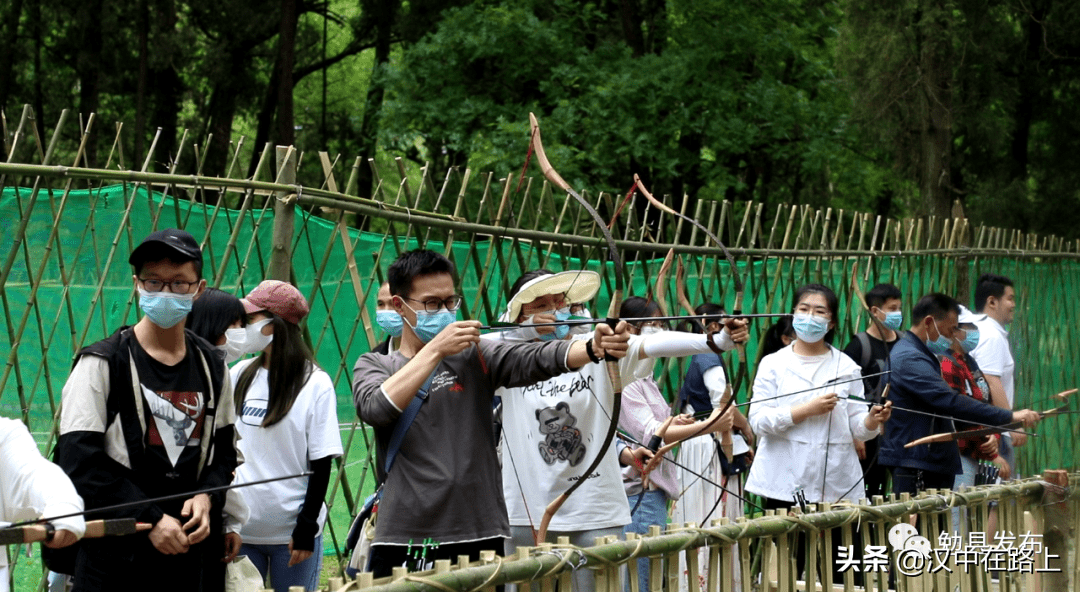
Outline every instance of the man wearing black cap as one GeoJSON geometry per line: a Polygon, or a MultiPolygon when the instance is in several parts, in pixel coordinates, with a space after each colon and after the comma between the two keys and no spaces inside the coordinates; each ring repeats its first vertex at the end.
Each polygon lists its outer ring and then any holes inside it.
{"type": "Polygon", "coordinates": [[[211,514],[220,516],[225,495],[194,492],[230,483],[236,463],[232,388],[224,366],[211,345],[185,329],[185,317],[207,284],[201,277],[202,253],[191,233],[170,228],[152,233],[129,256],[143,317],[135,325],[122,327],[108,338],[81,349],[63,391],[56,461],[68,474],[90,509],[178,494],[178,499],[139,505],[95,514],[103,518],[133,517],[154,527],[148,534],[82,541],[73,565],[59,565],[75,575],[74,590],[109,590],[148,586],[158,590],[198,591],[204,588],[202,564],[211,530],[211,514]]]}

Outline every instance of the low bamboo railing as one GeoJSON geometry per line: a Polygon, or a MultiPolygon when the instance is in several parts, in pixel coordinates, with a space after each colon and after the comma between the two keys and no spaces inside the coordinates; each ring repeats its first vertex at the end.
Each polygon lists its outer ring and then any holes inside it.
{"type": "MultiPolygon", "coordinates": [[[[918,518],[919,532],[937,549],[941,548],[939,536],[950,533],[954,507],[967,511],[962,531],[986,532],[992,503],[997,503],[997,533],[1012,533],[1012,559],[1020,567],[998,573],[1000,581],[991,583],[991,571],[979,565],[964,570],[964,555],[955,552],[932,555],[918,575],[897,575],[894,586],[901,592],[1012,590],[1025,592],[1074,590],[1080,576],[1076,536],[1080,529],[1080,474],[1065,475],[1065,471],[1051,471],[1042,478],[966,489],[960,492],[930,490],[912,499],[907,495],[861,504],[834,504],[800,513],[766,511],[762,517],[731,522],[724,517],[703,528],[693,524],[672,525],[662,534],[657,526],[649,536],[599,539],[594,547],[582,548],[569,545],[567,541],[519,549],[513,557],[503,558],[491,553],[470,564],[465,556],[457,562],[437,561],[433,570],[411,573],[399,567],[391,577],[373,580],[368,573],[351,582],[332,577],[328,592],[482,592],[507,584],[537,584],[542,591],[567,590],[573,570],[586,569],[594,572],[598,592],[624,592],[624,582],[629,582],[631,592],[638,592],[637,558],[649,558],[652,564],[651,591],[686,589],[687,582],[699,582],[698,548],[708,548],[708,574],[703,590],[730,592],[734,589],[727,570],[717,566],[739,564],[743,575],[739,592],[807,590],[805,582],[795,578],[794,537],[801,532],[821,535],[820,542],[807,544],[807,580],[815,581],[823,566],[834,565],[828,538],[839,536],[849,546],[857,525],[874,540],[870,544],[888,548],[891,561],[899,554],[891,547],[887,532],[892,526],[918,518]],[[1024,532],[1038,535],[1022,553],[1018,552],[1024,532]],[[680,574],[680,554],[688,569],[680,574]],[[1029,560],[1032,573],[1022,573],[1029,560]]],[[[865,587],[855,588],[853,571],[847,571],[835,590],[887,590],[890,582],[885,571],[866,573],[865,587]]],[[[1008,545],[1001,552],[985,551],[988,559],[1009,555],[1008,545]]],[[[903,571],[919,571],[916,560],[903,571]]],[[[974,548],[966,543],[956,551],[974,548]]]]}

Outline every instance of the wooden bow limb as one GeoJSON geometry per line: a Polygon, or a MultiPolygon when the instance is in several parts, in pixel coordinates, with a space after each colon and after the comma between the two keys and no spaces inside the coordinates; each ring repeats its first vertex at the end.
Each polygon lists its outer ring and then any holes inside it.
{"type": "Polygon", "coordinates": [[[883,339],[887,335],[892,331],[883,324],[871,311],[869,306],[866,301],[865,297],[857,277],[858,261],[853,262],[850,280],[850,285],[855,295],[857,300],[868,315],[872,324],[876,326],[883,339]]]}
{"type": "MultiPolygon", "coordinates": [[[[94,520],[85,522],[86,529],[83,538],[99,538],[107,536],[121,536],[151,530],[153,525],[146,523],[139,523],[133,518],[124,518],[122,519],[94,520]]],[[[27,544],[37,542],[47,542],[51,541],[55,532],[55,527],[49,523],[37,524],[0,528],[0,545],[27,544]]]]}
{"type": "MultiPolygon", "coordinates": [[[[695,314],[685,290],[685,270],[680,257],[677,263],[676,279],[677,297],[680,305],[689,316],[695,314]]],[[[726,429],[721,435],[721,448],[730,464],[733,459],[733,443],[731,431],[726,429]]],[[[725,383],[725,392],[719,404],[726,410],[731,405],[734,392],[729,381],[725,383]]],[[[704,322],[699,322],[698,325],[706,336],[710,347],[717,355],[721,353],[713,340],[713,334],[709,332],[708,328],[704,322]]],[[[715,421],[719,421],[719,415],[702,428],[699,433],[691,436],[699,435],[710,427],[715,421]]]]}
{"type": "MultiPolygon", "coordinates": [[[[655,300],[660,308],[662,316],[668,316],[667,299],[667,280],[674,258],[674,249],[670,248],[666,255],[657,276],[655,286],[655,300]]],[[[688,314],[693,314],[692,311],[688,314]]]]}
{"type": "MultiPolygon", "coordinates": [[[[695,219],[678,212],[655,198],[645,187],[639,176],[635,174],[635,184],[644,197],[651,203],[660,210],[685,220],[703,232],[721,251],[728,263],[735,291],[733,308],[732,313],[735,318],[741,317],[741,304],[744,294],[744,285],[738,272],[738,268],[734,259],[730,252],[720,239],[709,229],[695,219]]],[[[737,393],[744,378],[748,376],[747,358],[745,344],[735,343],[739,362],[739,366],[733,382],[732,393],[737,393]]],[[[734,400],[734,395],[726,401],[721,413],[726,412],[734,400]]]]}
{"type": "MultiPolygon", "coordinates": [[[[534,114],[529,113],[531,131],[530,148],[535,155],[543,175],[552,183],[565,191],[580,203],[599,228],[608,247],[608,254],[614,267],[615,275],[614,287],[610,309],[612,313],[606,321],[614,331],[618,321],[617,316],[622,302],[624,283],[624,268],[615,242],[605,222],[591,205],[566,182],[550,164],[543,147],[538,122],[534,114]]],[[[618,360],[605,352],[605,362],[607,373],[613,389],[613,402],[609,427],[596,456],[585,471],[561,494],[546,507],[538,529],[535,534],[537,543],[545,543],[548,527],[552,518],[570,496],[587,481],[588,476],[596,471],[610,447],[617,431],[622,399],[622,383],[618,360]]]]}
{"type": "MultiPolygon", "coordinates": [[[[930,435],[905,444],[904,448],[910,448],[923,444],[940,443],[973,438],[1005,432],[1015,432],[1030,435],[1035,434],[1018,430],[1024,426],[1023,420],[1003,425],[963,431],[930,435]]],[[[1067,398],[1079,390],[1074,388],[1057,394],[1051,397],[1061,400],[1063,404],[1058,407],[1038,413],[1040,419],[1054,415],[1066,412],[1068,407],[1067,398]]]]}

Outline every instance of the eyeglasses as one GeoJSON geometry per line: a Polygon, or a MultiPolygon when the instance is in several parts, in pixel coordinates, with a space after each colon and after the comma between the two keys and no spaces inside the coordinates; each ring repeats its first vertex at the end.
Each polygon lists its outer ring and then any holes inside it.
{"type": "Polygon", "coordinates": [[[806,314],[827,319],[831,319],[831,312],[828,308],[819,306],[815,307],[803,304],[799,304],[795,309],[794,313],[806,314]]]}
{"type": "Polygon", "coordinates": [[[444,308],[450,311],[455,311],[459,309],[463,300],[462,296],[456,294],[442,300],[435,298],[424,300],[423,301],[406,297],[402,297],[403,299],[423,304],[426,311],[432,313],[438,312],[444,308]]]}
{"type": "Polygon", "coordinates": [[[169,286],[171,293],[181,293],[185,294],[189,292],[191,287],[199,283],[199,281],[192,282],[181,280],[175,280],[168,282],[155,279],[148,279],[138,278],[148,292],[159,292],[163,290],[165,286],[169,286]]]}

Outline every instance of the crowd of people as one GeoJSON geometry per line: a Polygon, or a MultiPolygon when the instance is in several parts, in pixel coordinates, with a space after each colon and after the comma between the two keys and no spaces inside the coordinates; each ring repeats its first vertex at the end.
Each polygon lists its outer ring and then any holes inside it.
{"type": "MultiPolygon", "coordinates": [[[[811,283],[797,289],[790,311],[764,334],[747,405],[728,405],[732,388],[721,354],[749,340],[748,321],[726,315],[717,303],[702,303],[683,330],[671,330],[662,305],[647,295],[628,297],[612,315],[620,321],[593,323],[586,305],[597,297],[602,278],[592,271],[528,270],[508,289],[501,330],[482,333],[480,321],[457,319],[462,300],[454,264],[438,253],[420,249],[399,255],[377,293],[376,322],[387,338],[355,362],[351,390],[358,417],[374,429],[380,498],[368,566],[377,578],[398,566],[427,570],[438,560],[490,551],[505,555],[538,543],[538,531],[588,547],[599,537],[640,534],[673,521],[707,525],[717,517],[738,518],[746,508],[779,509],[972,484],[980,461],[995,462],[1004,478],[1017,475],[1012,449],[1024,445],[1024,431],[906,448],[913,439],[968,426],[1034,425],[1040,416],[1031,410],[1014,411],[1014,368],[1006,329],[1015,311],[1015,291],[1007,277],[986,274],[977,281],[973,313],[946,294],[927,294],[914,303],[906,326],[901,290],[883,283],[865,294],[869,327],[836,348],[839,299],[830,287],[811,283]],[[655,380],[657,363],[669,358],[688,358],[686,377],[672,394],[655,380]],[[607,436],[615,421],[622,432],[613,444],[607,436]],[[554,515],[545,510],[556,497],[563,501],[554,515]]],[[[81,540],[82,520],[61,523],[50,547],[69,547],[50,560],[50,568],[71,574],[74,591],[120,589],[134,582],[153,582],[157,590],[223,590],[226,563],[245,556],[274,590],[316,589],[332,461],[342,454],[334,382],[317,364],[301,330],[310,306],[298,289],[285,281],[265,280],[242,298],[206,286],[198,242],[185,230],[167,229],[151,233],[129,256],[142,318],[78,352],[63,394],[54,460],[63,472],[42,473],[40,492],[19,497],[40,516],[58,508],[85,508],[101,518],[133,518],[151,526],[146,534],[81,540]]],[[[591,575],[579,570],[573,577],[574,590],[593,590],[591,575]]],[[[650,577],[648,560],[638,560],[639,584],[645,590],[650,577]]],[[[737,563],[719,568],[735,584],[741,578],[737,563]]],[[[8,509],[6,493],[3,519],[25,515],[8,509]]]]}

